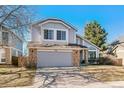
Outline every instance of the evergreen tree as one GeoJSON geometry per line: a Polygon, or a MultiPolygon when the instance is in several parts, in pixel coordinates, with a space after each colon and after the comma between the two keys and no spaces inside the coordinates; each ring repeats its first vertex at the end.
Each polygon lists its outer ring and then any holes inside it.
{"type": "Polygon", "coordinates": [[[107,34],[109,33],[106,33],[105,29],[101,27],[101,26],[97,21],[93,21],[93,22],[88,23],[85,28],[84,38],[88,39],[88,40],[97,46],[104,50],[106,46],[107,34]]]}

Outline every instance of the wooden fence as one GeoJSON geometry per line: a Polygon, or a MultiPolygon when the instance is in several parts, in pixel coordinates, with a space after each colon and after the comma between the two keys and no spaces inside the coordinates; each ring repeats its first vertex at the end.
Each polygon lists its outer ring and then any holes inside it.
{"type": "Polygon", "coordinates": [[[114,64],[112,65],[118,66],[122,66],[123,65],[122,60],[123,59],[118,59],[112,63],[114,64]]]}
{"type": "Polygon", "coordinates": [[[18,66],[21,67],[27,67],[28,63],[28,57],[21,56],[19,57],[18,58],[18,66]]]}

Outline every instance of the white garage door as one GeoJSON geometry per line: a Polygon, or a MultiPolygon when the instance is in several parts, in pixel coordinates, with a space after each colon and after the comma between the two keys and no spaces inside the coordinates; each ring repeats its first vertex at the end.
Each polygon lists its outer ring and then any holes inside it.
{"type": "Polygon", "coordinates": [[[65,66],[72,66],[72,53],[70,52],[62,52],[48,51],[38,51],[37,54],[37,67],[50,67],[65,66]]]}

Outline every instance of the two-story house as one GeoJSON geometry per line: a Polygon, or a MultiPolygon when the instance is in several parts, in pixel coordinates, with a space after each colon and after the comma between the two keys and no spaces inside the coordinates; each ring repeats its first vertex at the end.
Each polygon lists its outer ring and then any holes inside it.
{"type": "Polygon", "coordinates": [[[29,62],[34,65],[37,65],[37,67],[43,67],[60,66],[80,66],[80,62],[84,61],[84,64],[87,64],[88,62],[88,48],[83,45],[77,44],[76,43],[76,33],[77,29],[73,26],[68,23],[64,22],[63,20],[57,19],[45,19],[47,20],[40,21],[35,23],[31,25],[31,41],[28,45],[29,49],[29,62]]]}
{"type": "Polygon", "coordinates": [[[64,21],[59,19],[47,19],[35,23],[31,25],[31,41],[28,46],[29,48],[29,62],[32,63],[38,67],[42,67],[57,66],[80,66],[81,63],[86,64],[88,64],[88,58],[90,59],[94,59],[99,57],[99,54],[100,48],[93,44],[89,41],[76,34],[77,30],[75,27],[64,21]]]}
{"type": "Polygon", "coordinates": [[[8,27],[2,26],[0,28],[0,64],[12,64],[12,56],[16,56],[17,57],[21,55],[22,55],[23,51],[23,42],[22,38],[21,38],[16,34],[12,31],[7,28],[8,27]]]}

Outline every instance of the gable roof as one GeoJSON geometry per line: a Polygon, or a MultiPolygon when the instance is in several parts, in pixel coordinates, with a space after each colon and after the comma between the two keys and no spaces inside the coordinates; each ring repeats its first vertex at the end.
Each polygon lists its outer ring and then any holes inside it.
{"type": "Polygon", "coordinates": [[[92,45],[98,49],[101,50],[101,48],[100,48],[88,40],[82,37],[81,35],[77,34],[75,35],[77,36],[81,39],[84,40],[92,45]]]}
{"type": "Polygon", "coordinates": [[[77,31],[77,28],[76,28],[72,25],[70,23],[66,22],[61,19],[53,18],[49,18],[47,19],[41,20],[33,23],[32,25],[35,25],[43,23],[47,21],[59,21],[66,25],[70,27],[76,31],[77,31]]]}
{"type": "Polygon", "coordinates": [[[119,46],[124,47],[124,42],[121,42],[119,43],[113,47],[112,46],[112,51],[116,50],[119,46]]]}

